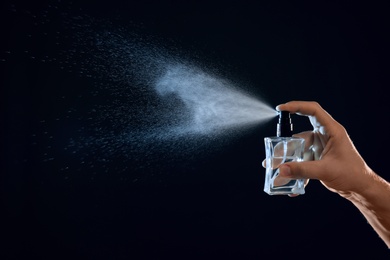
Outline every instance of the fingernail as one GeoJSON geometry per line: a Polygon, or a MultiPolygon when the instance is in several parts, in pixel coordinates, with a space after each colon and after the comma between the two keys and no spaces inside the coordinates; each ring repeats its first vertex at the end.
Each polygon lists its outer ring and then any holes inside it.
{"type": "Polygon", "coordinates": [[[286,177],[291,176],[291,170],[289,166],[287,165],[282,165],[281,167],[280,165],[279,171],[280,175],[284,176],[286,177]]]}

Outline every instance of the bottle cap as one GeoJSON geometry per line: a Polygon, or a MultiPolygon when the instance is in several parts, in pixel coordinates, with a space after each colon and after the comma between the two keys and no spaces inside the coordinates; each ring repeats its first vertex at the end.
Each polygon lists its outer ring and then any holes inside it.
{"type": "Polygon", "coordinates": [[[277,126],[277,136],[280,137],[292,137],[293,125],[291,121],[290,113],[287,111],[279,111],[279,120],[277,126]]]}

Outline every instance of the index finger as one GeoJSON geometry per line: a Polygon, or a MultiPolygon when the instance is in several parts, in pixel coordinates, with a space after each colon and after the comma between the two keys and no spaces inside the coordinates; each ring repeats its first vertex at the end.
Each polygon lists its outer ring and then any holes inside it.
{"type": "Polygon", "coordinates": [[[294,113],[300,115],[308,116],[314,128],[323,126],[330,130],[335,124],[335,122],[337,126],[339,124],[333,119],[331,115],[324,110],[317,102],[311,101],[291,101],[284,104],[279,105],[275,108],[279,111],[289,111],[290,113],[294,113]]]}

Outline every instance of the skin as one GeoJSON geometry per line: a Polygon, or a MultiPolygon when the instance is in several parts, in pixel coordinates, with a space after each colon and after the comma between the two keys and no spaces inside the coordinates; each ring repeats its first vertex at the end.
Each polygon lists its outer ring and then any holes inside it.
{"type": "Polygon", "coordinates": [[[296,101],[292,101],[287,103],[279,105],[276,109],[280,111],[286,111],[308,117],[313,127],[313,131],[304,132],[296,135],[305,139],[305,158],[303,162],[293,162],[282,164],[279,168],[281,178],[302,179],[315,179],[320,181],[326,188],[351,202],[357,207],[386,245],[390,248],[390,183],[385,180],[373,171],[366,163],[353,144],[344,127],[330,116],[317,102],[296,101]]]}

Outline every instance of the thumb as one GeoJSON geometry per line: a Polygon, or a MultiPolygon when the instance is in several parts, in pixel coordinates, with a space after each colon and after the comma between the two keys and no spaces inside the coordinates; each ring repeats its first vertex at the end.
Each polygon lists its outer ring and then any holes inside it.
{"type": "Polygon", "coordinates": [[[321,165],[321,161],[305,161],[303,162],[293,162],[282,164],[279,168],[279,173],[281,177],[284,177],[294,179],[321,179],[321,176],[319,176],[320,170],[322,166],[321,165]]]}

